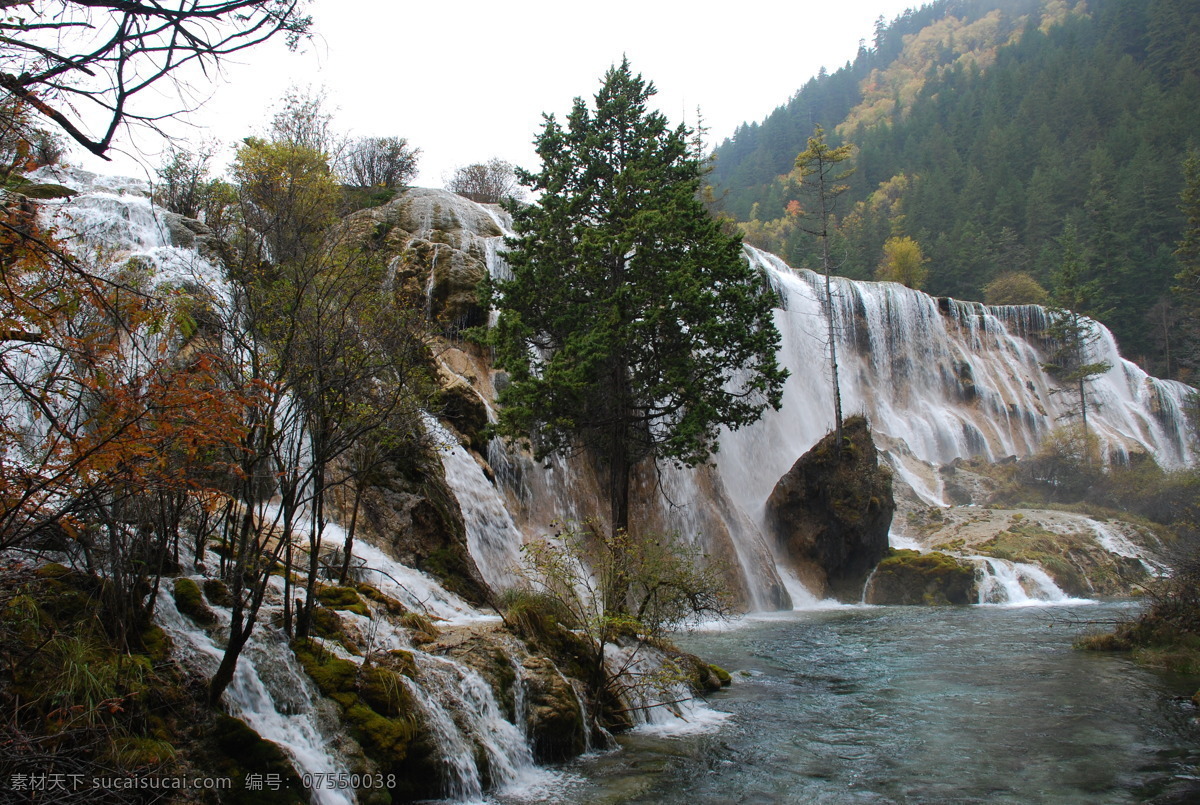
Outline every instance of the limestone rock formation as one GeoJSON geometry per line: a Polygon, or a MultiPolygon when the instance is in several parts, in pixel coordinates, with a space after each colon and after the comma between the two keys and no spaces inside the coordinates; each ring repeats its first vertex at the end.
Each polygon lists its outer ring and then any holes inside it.
{"type": "Polygon", "coordinates": [[[865,603],[885,605],[938,605],[955,604],[962,605],[976,603],[978,596],[975,566],[940,552],[922,553],[912,550],[894,550],[878,566],[866,584],[863,599],[865,603]]]}
{"type": "Polygon", "coordinates": [[[859,602],[866,578],[888,549],[888,532],[895,506],[892,494],[891,470],[880,465],[866,418],[855,415],[843,424],[844,447],[839,461],[832,432],[801,457],[777,483],[766,504],[766,521],[782,556],[811,591],[822,597],[831,595],[843,601],[859,602]]]}

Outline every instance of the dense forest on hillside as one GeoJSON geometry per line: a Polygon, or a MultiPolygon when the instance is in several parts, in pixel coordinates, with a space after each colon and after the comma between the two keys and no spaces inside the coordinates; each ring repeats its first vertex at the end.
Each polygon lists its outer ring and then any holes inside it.
{"type": "Polygon", "coordinates": [[[1175,253],[1186,227],[1179,200],[1184,186],[1183,163],[1200,129],[1200,2],[1189,0],[940,0],[877,27],[873,47],[861,47],[856,58],[834,73],[821,73],[761,123],[745,125],[718,148],[712,177],[717,207],[741,223],[748,241],[780,253],[794,265],[812,265],[817,246],[798,221],[804,210],[792,163],[817,124],[826,128],[832,143],[853,142],[857,154],[835,239],[840,274],[856,278],[872,278],[883,257],[883,244],[892,237],[914,238],[928,260],[927,292],[967,299],[985,299],[987,285],[1003,275],[1022,271],[1053,292],[1063,260],[1079,254],[1089,292],[1085,313],[1103,320],[1115,333],[1124,352],[1159,374],[1187,379],[1196,369],[1196,356],[1174,341],[1186,311],[1172,289],[1181,266],[1175,253]]]}

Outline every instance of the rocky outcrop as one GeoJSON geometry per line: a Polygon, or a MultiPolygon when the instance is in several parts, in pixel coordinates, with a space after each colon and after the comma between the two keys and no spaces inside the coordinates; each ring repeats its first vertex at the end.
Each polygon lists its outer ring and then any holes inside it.
{"type": "Polygon", "coordinates": [[[415,298],[424,298],[427,314],[437,323],[444,334],[454,335],[465,328],[486,324],[486,310],[478,297],[478,286],[487,275],[487,239],[503,234],[495,220],[481,207],[445,190],[410,188],[385,205],[356,212],[345,219],[342,234],[352,243],[359,244],[377,253],[387,263],[397,290],[415,298]]]}
{"type": "Polygon", "coordinates": [[[865,603],[883,605],[962,605],[974,603],[978,600],[978,588],[974,566],[940,552],[922,553],[912,550],[893,550],[877,567],[866,584],[863,599],[865,603]]]}
{"type": "Polygon", "coordinates": [[[843,601],[859,601],[867,577],[888,549],[888,531],[894,510],[891,471],[879,464],[867,421],[859,415],[846,420],[843,426],[843,453],[838,457],[832,432],[802,456],[776,485],[766,504],[766,521],[782,556],[809,589],[822,597],[831,595],[843,601]]]}
{"type": "Polygon", "coordinates": [[[527,698],[526,726],[535,756],[541,762],[560,762],[580,754],[585,748],[585,724],[578,698],[573,688],[549,658],[530,655],[524,658],[522,666],[527,698]]]}
{"type": "MultiPolygon", "coordinates": [[[[406,443],[392,449],[387,460],[371,478],[371,486],[363,493],[357,525],[362,536],[383,549],[399,562],[424,571],[435,577],[444,587],[478,606],[490,600],[491,593],[469,551],[461,508],[446,482],[443,467],[432,447],[406,443]]],[[[349,489],[333,500],[339,522],[349,522],[349,489]]]]}

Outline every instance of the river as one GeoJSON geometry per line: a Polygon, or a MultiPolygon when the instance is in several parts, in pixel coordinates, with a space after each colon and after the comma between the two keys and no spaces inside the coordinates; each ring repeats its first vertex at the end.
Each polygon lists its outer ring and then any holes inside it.
{"type": "Polygon", "coordinates": [[[1200,801],[1200,727],[1190,697],[1200,680],[1141,669],[1124,656],[1075,651],[1070,645],[1083,628],[1067,621],[1104,621],[1129,615],[1128,605],[1105,604],[1075,607],[1015,608],[984,606],[953,608],[851,607],[793,613],[679,637],[679,644],[734,672],[734,686],[712,697],[709,706],[730,716],[703,734],[667,736],[636,732],[621,738],[621,750],[587,756],[559,770],[561,785],[550,792],[501,795],[498,802],[719,804],[730,803],[1107,803],[1200,801]]]}

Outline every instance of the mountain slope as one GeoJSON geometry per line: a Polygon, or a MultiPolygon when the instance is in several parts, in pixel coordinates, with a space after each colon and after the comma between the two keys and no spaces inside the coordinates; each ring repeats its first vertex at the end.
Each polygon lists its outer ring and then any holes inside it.
{"type": "Polygon", "coordinates": [[[916,239],[931,259],[928,292],[980,300],[988,283],[1002,274],[1022,270],[1051,288],[1066,245],[1083,253],[1095,291],[1090,313],[1112,327],[1125,352],[1158,373],[1184,377],[1188,367],[1169,343],[1175,317],[1170,290],[1178,265],[1173,253],[1184,224],[1177,208],[1182,181],[1180,166],[1200,124],[1200,4],[1194,0],[940,0],[879,29],[874,46],[835,73],[816,77],[760,124],[744,126],[717,149],[713,182],[724,211],[743,224],[749,241],[782,254],[793,264],[811,264],[814,245],[787,213],[787,203],[801,195],[788,171],[815,123],[827,128],[833,141],[857,145],[857,164],[839,232],[841,272],[857,279],[873,276],[886,238],[902,234],[916,239]]]}

